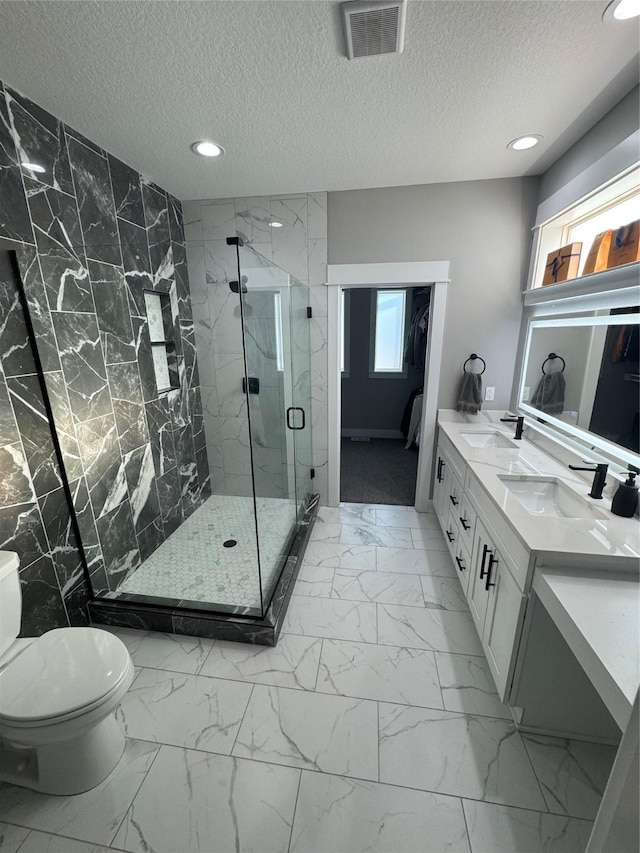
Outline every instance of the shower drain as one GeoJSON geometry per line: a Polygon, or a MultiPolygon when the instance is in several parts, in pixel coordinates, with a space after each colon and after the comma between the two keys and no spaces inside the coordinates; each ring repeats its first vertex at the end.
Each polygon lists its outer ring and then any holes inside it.
{"type": "Polygon", "coordinates": [[[233,539],[230,539],[223,542],[223,547],[228,548],[235,547],[237,544],[237,540],[233,539]]]}

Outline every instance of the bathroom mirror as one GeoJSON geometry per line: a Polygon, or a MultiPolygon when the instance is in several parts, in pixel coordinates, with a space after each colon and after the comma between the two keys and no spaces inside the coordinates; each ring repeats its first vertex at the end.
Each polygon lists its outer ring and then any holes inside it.
{"type": "Polygon", "coordinates": [[[636,465],[640,462],[639,431],[640,366],[639,362],[640,316],[638,307],[627,307],[594,312],[586,315],[531,321],[529,325],[518,397],[518,406],[522,411],[583,441],[590,447],[597,447],[624,463],[636,465]]]}

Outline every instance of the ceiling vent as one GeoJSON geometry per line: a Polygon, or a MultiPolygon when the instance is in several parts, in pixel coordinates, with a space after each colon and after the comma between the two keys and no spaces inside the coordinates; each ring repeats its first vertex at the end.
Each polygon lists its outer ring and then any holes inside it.
{"type": "Polygon", "coordinates": [[[347,55],[349,59],[395,53],[403,52],[406,12],[406,0],[398,0],[398,2],[390,2],[383,0],[356,0],[342,4],[347,55]]]}

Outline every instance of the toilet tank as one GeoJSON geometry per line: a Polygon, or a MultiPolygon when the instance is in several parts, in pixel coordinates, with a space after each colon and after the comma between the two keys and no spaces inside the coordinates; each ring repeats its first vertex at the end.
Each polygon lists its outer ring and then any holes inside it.
{"type": "Polygon", "coordinates": [[[14,642],[20,632],[21,616],[21,593],[19,577],[19,558],[14,552],[6,551],[0,551],[0,660],[5,652],[14,642]]]}

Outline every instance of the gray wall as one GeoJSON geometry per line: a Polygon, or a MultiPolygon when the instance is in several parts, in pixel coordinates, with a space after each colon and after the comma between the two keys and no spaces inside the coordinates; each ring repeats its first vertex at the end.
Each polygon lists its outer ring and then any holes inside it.
{"type": "Polygon", "coordinates": [[[496,386],[495,401],[484,407],[503,408],[508,405],[512,384],[521,313],[521,292],[524,287],[538,187],[538,178],[518,178],[336,192],[328,193],[328,260],[329,264],[449,260],[451,284],[448,289],[444,347],[439,396],[439,407],[454,407],[463,362],[473,350],[488,362],[483,384],[496,386]]]}
{"type": "MultiPolygon", "coordinates": [[[[342,379],[342,401],[341,426],[343,430],[393,430],[400,436],[400,422],[411,390],[421,386],[424,381],[424,371],[407,365],[408,375],[406,379],[396,378],[369,378],[369,359],[371,312],[371,289],[354,289],[349,292],[350,305],[349,358],[349,376],[342,379]]],[[[411,302],[411,290],[408,297],[411,302]]]]}

